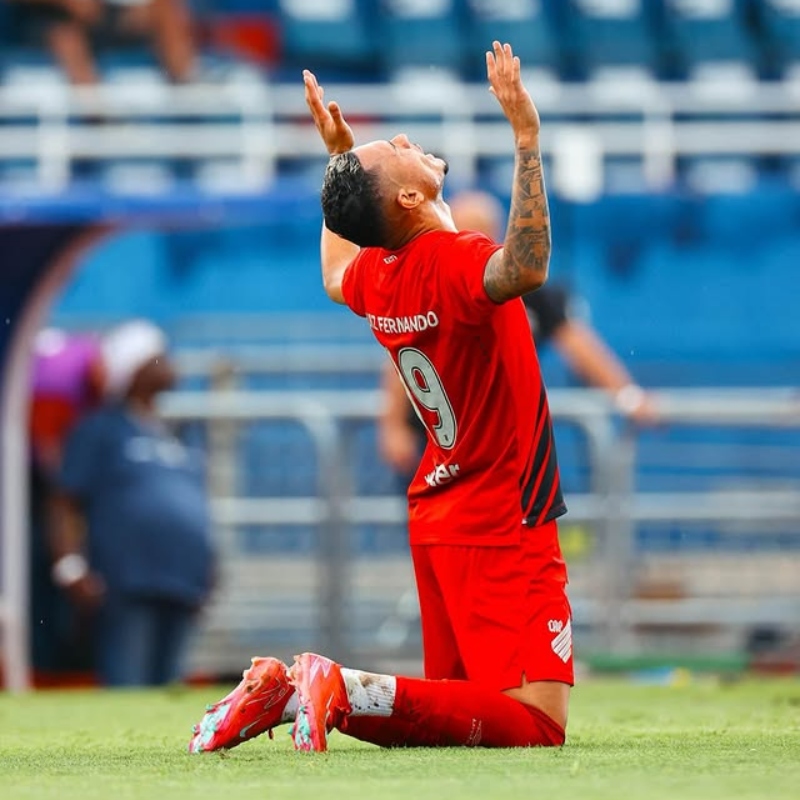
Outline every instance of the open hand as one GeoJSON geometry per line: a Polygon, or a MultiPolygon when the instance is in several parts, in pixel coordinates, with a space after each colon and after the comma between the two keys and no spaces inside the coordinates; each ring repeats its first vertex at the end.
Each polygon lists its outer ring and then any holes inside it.
{"type": "Polygon", "coordinates": [[[525,145],[529,144],[528,138],[534,138],[538,136],[540,125],[539,115],[530,95],[522,82],[520,74],[520,58],[513,55],[511,45],[493,41],[493,50],[486,53],[487,72],[490,85],[490,91],[497,99],[513,129],[516,141],[525,145]]]}
{"type": "Polygon", "coordinates": [[[305,89],[305,98],[318,131],[330,155],[340,154],[352,149],[354,142],[354,134],[344,118],[341,110],[337,103],[332,101],[325,105],[323,101],[324,91],[318,83],[315,75],[308,70],[304,70],[303,74],[305,89]]]}

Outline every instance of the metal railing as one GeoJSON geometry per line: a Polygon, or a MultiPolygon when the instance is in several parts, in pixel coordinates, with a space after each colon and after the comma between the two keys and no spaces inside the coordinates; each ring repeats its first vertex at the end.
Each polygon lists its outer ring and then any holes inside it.
{"type": "MultiPolygon", "coordinates": [[[[193,652],[193,668],[214,674],[237,672],[253,653],[267,651],[288,658],[298,646],[321,648],[335,657],[381,668],[419,664],[418,624],[410,560],[404,548],[405,502],[396,492],[368,496],[354,491],[353,426],[374,424],[381,404],[377,391],[243,391],[234,389],[173,393],[166,396],[161,410],[169,421],[205,428],[212,472],[224,477],[211,483],[212,510],[222,559],[222,579],[193,652]],[[300,426],[311,445],[303,457],[313,461],[315,481],[291,497],[246,495],[239,491],[230,464],[220,463],[240,457],[229,444],[261,423],[300,426]],[[261,546],[255,550],[243,545],[241,534],[253,525],[258,539],[270,528],[314,534],[307,549],[261,546]],[[353,534],[365,524],[396,536],[392,548],[362,551],[353,534]]],[[[701,390],[657,391],[664,431],[676,427],[764,433],[778,431],[787,449],[783,472],[775,479],[747,476],[686,492],[667,487],[642,492],[633,484],[643,431],[621,424],[605,394],[591,390],[556,390],[549,393],[555,426],[570,425],[582,432],[589,477],[584,488],[566,493],[570,512],[560,523],[564,548],[577,532],[589,530],[596,546],[576,559],[567,552],[579,651],[598,648],[610,653],[636,653],[648,646],[646,638],[653,630],[682,631],[692,638],[709,629],[725,632],[724,647],[741,647],[741,632],[759,626],[778,626],[800,636],[800,393],[795,389],[701,390]],[[727,552],[723,546],[705,558],[693,553],[643,553],[636,540],[637,525],[666,524],[681,530],[720,524],[768,538],[774,525],[791,534],[779,550],[727,552]],[[636,579],[646,566],[659,591],[640,592],[636,579]],[[666,577],[688,583],[680,592],[662,586],[666,577]]],[[[23,688],[24,651],[11,664],[11,628],[2,647],[7,679],[14,688],[23,688]]],[[[25,624],[24,608],[2,607],[8,619],[25,624]]],[[[691,469],[689,449],[685,460],[670,468],[691,469]]],[[[769,447],[759,457],[773,457],[769,447]]],[[[382,470],[376,457],[372,470],[382,470]]]]}
{"type": "MultiPolygon", "coordinates": [[[[240,177],[236,191],[256,190],[271,183],[282,161],[317,159],[323,154],[316,132],[308,120],[301,85],[274,84],[253,76],[219,85],[170,86],[157,80],[76,88],[59,82],[39,86],[33,81],[0,87],[0,160],[33,160],[39,186],[44,191],[59,191],[68,184],[75,160],[103,163],[115,160],[176,159],[236,163],[240,177]]],[[[558,192],[562,174],[573,172],[576,156],[585,171],[588,158],[598,165],[611,156],[640,159],[652,187],[670,183],[678,156],[800,155],[800,87],[792,81],[764,83],[746,80],[669,83],[612,80],[572,84],[540,79],[533,72],[529,81],[544,121],[543,150],[555,160],[554,187],[558,192]]],[[[402,129],[428,149],[445,153],[464,182],[475,178],[479,157],[510,156],[513,142],[500,108],[483,85],[430,78],[422,84],[401,82],[378,85],[328,85],[328,96],[336,97],[353,120],[357,141],[388,138],[402,129]]]]}
{"type": "MultiPolygon", "coordinates": [[[[213,496],[213,512],[218,529],[230,532],[246,526],[306,526],[316,530],[315,546],[304,554],[237,552],[236,536],[227,536],[222,550],[229,580],[221,587],[194,655],[197,669],[235,670],[254,646],[291,650],[296,635],[340,658],[371,658],[380,662],[415,654],[415,639],[387,646],[378,632],[395,607],[408,606],[413,584],[406,554],[398,553],[364,555],[353,543],[353,529],[365,524],[403,529],[405,505],[398,495],[362,496],[353,493],[347,429],[350,423],[373,424],[380,408],[379,393],[366,391],[233,392],[178,392],[167,397],[162,410],[170,421],[241,426],[265,421],[298,423],[309,435],[317,461],[319,481],[313,492],[301,497],[213,496]],[[373,615],[363,632],[354,630],[354,607],[366,604],[373,615]],[[287,638],[286,625],[298,628],[287,638]]],[[[687,595],[666,599],[638,597],[633,593],[638,554],[634,534],[638,523],[669,523],[675,525],[749,523],[756,527],[780,523],[800,531],[800,468],[776,485],[761,483],[702,491],[634,491],[638,430],[620,423],[604,393],[590,390],[558,390],[550,392],[554,422],[577,427],[585,438],[589,476],[587,491],[568,494],[569,513],[561,527],[589,526],[599,546],[588,564],[578,565],[573,598],[576,619],[590,640],[599,641],[610,653],[637,650],[637,631],[644,626],[689,626],[701,624],[734,627],[771,623],[800,627],[800,583],[771,596],[766,592],[737,596],[736,586],[719,596],[687,595]],[[589,581],[579,579],[582,571],[592,574],[589,581]]],[[[800,431],[800,395],[795,390],[670,390],[657,393],[664,426],[800,431]]],[[[799,547],[785,554],[800,575],[799,547]]]]}

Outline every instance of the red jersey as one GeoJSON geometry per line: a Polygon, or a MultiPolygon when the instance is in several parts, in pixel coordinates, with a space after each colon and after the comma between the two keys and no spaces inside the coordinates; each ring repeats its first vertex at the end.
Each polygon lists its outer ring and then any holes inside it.
{"type": "Polygon", "coordinates": [[[523,524],[537,526],[565,513],[547,398],[526,314],[520,298],[498,305],[487,296],[483,282],[485,264],[499,246],[480,233],[436,231],[419,236],[398,251],[363,248],[345,272],[341,292],[354,313],[366,317],[377,340],[386,348],[427,431],[428,444],[409,488],[409,529],[411,544],[503,545],[518,541],[523,524]]]}

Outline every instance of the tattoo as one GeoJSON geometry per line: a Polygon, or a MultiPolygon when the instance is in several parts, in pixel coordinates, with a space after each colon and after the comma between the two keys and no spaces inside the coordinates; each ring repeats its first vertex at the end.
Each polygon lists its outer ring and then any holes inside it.
{"type": "Polygon", "coordinates": [[[531,149],[518,150],[516,154],[511,206],[504,245],[488,262],[484,277],[484,284],[488,295],[497,302],[502,302],[540,287],[546,281],[551,249],[551,232],[549,211],[539,146],[531,149]]]}

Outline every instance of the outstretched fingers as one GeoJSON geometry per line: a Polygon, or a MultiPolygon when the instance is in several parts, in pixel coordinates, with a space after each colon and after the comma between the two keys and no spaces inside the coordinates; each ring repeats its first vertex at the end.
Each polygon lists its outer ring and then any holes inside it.
{"type": "Polygon", "coordinates": [[[328,103],[327,108],[333,120],[337,125],[344,124],[344,119],[343,114],[339,105],[334,100],[328,103]]]}
{"type": "Polygon", "coordinates": [[[339,104],[333,101],[324,104],[324,90],[319,84],[314,73],[308,70],[303,70],[303,75],[305,99],[316,127],[330,155],[344,152],[352,148],[354,144],[354,136],[352,130],[345,119],[339,104]]]}
{"type": "Polygon", "coordinates": [[[514,58],[510,44],[506,43],[501,45],[499,42],[494,42],[493,45],[497,60],[503,74],[508,75],[511,70],[511,66],[514,58]]]}
{"type": "Polygon", "coordinates": [[[324,96],[324,89],[320,87],[314,74],[308,70],[304,70],[303,74],[305,89],[305,98],[311,112],[315,120],[325,116],[325,107],[322,101],[324,96]]]}
{"type": "Polygon", "coordinates": [[[487,53],[487,57],[491,59],[498,74],[507,74],[510,70],[515,58],[510,44],[506,43],[502,44],[498,41],[493,41],[492,50],[487,53]]]}
{"type": "MultiPolygon", "coordinates": [[[[512,80],[516,83],[521,83],[521,64],[519,56],[513,56],[511,62],[511,76],[512,80]]],[[[510,52],[510,45],[509,47],[509,54],[510,52]]]]}
{"type": "Polygon", "coordinates": [[[492,49],[486,53],[487,73],[489,81],[489,90],[499,102],[503,111],[517,134],[534,131],[538,133],[540,123],[538,113],[527,90],[523,84],[521,73],[521,65],[519,57],[514,55],[511,45],[507,43],[503,44],[496,40],[492,44],[492,49]]]}
{"type": "Polygon", "coordinates": [[[486,52],[487,74],[490,85],[490,91],[496,95],[499,84],[507,84],[518,82],[520,78],[520,58],[514,55],[510,43],[502,44],[495,40],[492,44],[492,50],[486,52]]]}

